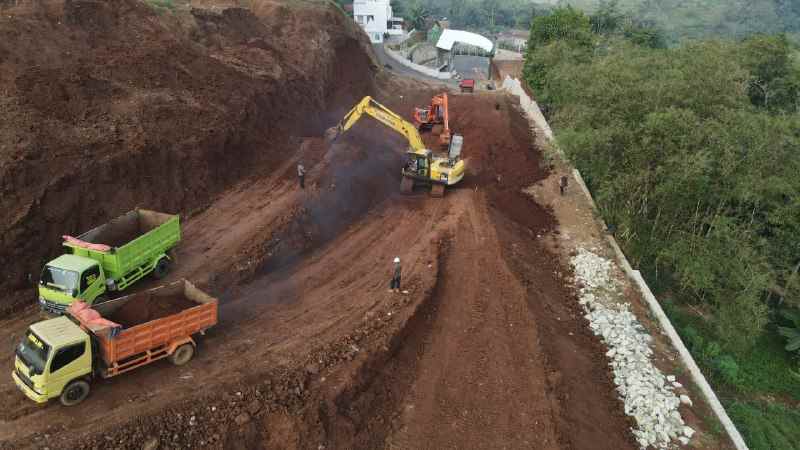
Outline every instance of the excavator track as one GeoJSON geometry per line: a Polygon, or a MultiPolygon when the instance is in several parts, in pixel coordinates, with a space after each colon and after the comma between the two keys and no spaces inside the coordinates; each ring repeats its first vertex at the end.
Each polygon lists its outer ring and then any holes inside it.
{"type": "Polygon", "coordinates": [[[444,196],[445,186],[442,184],[433,184],[431,187],[431,197],[440,198],[444,196]]]}
{"type": "Polygon", "coordinates": [[[411,178],[403,176],[400,186],[400,192],[407,195],[412,193],[414,185],[414,180],[411,178]]]}

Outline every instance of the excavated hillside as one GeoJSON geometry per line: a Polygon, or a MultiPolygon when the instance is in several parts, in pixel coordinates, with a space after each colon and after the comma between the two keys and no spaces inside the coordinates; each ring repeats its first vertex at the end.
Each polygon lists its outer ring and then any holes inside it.
{"type": "Polygon", "coordinates": [[[163,14],[136,0],[81,0],[47,1],[17,0],[0,2],[0,209],[0,263],[4,268],[0,283],[0,311],[9,311],[36,299],[29,279],[35,279],[41,264],[60,250],[60,235],[78,233],[136,206],[185,214],[206,206],[220,192],[244,178],[271,171],[287,158],[287,150],[298,143],[293,136],[319,135],[332,110],[337,112],[357,98],[372,92],[376,67],[365,35],[333,5],[322,3],[256,1],[252,8],[220,7],[218,3],[181,4],[173,13],[163,14]]]}

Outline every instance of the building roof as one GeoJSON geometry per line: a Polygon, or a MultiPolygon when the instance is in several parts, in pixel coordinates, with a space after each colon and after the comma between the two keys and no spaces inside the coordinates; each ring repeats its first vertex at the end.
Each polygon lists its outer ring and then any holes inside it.
{"type": "Polygon", "coordinates": [[[451,51],[454,44],[458,42],[474,46],[481,48],[487,52],[491,52],[494,46],[494,44],[487,38],[481,35],[461,30],[444,29],[437,42],[436,47],[447,51],[451,51]]]}

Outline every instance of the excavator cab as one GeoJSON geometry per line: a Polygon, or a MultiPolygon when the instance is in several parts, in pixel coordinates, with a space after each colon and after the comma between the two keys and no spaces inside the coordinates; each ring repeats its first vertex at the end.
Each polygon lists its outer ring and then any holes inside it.
{"type": "Polygon", "coordinates": [[[424,180],[428,180],[429,176],[432,155],[430,151],[427,151],[420,153],[409,151],[407,155],[408,160],[404,171],[404,175],[424,180]]]}

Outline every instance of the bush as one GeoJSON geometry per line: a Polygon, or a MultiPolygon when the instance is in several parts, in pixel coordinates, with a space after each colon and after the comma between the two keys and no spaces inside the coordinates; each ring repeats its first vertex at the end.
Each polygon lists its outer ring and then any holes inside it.
{"type": "Polygon", "coordinates": [[[739,374],[740,370],[739,366],[732,356],[728,355],[720,355],[715,362],[715,368],[717,372],[726,383],[733,386],[738,386],[740,383],[740,378],[739,374]]]}
{"type": "Polygon", "coordinates": [[[800,413],[780,405],[766,403],[742,402],[737,401],[726,405],[727,410],[747,442],[750,450],[796,450],[800,449],[800,429],[797,425],[800,421],[800,413]]]}
{"type": "Polygon", "coordinates": [[[146,0],[146,3],[156,10],[156,12],[161,13],[168,11],[172,12],[176,8],[173,0],[146,0]]]}

